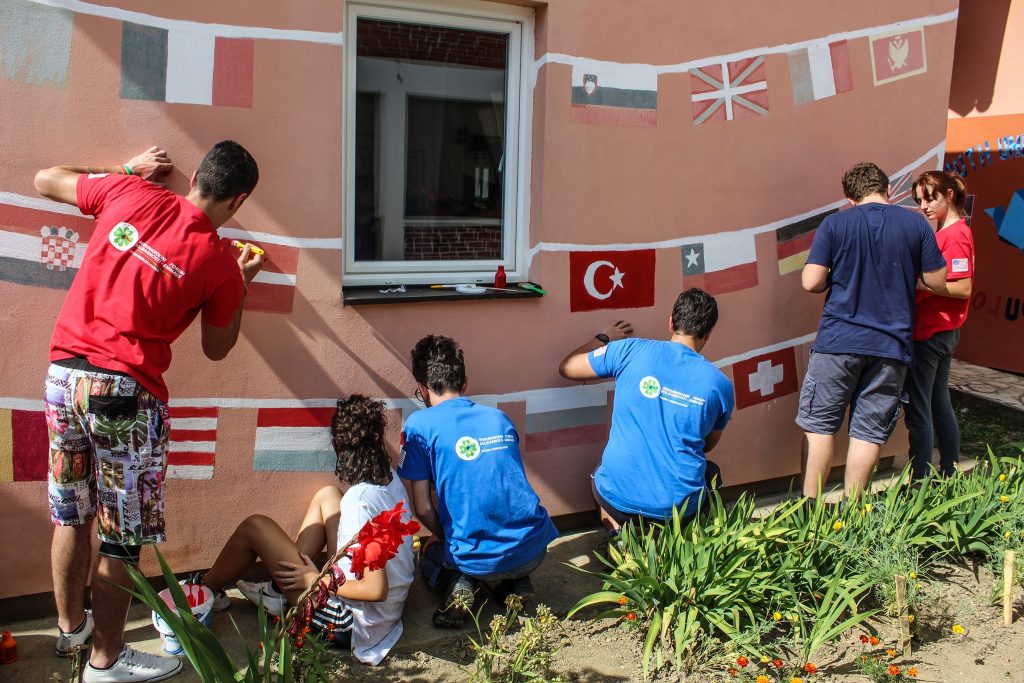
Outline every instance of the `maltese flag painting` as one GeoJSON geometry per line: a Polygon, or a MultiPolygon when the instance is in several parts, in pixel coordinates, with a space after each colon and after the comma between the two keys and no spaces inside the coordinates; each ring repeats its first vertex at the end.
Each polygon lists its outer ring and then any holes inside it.
{"type": "Polygon", "coordinates": [[[570,252],[569,258],[570,274],[570,308],[572,312],[606,309],[641,308],[654,306],[655,249],[643,250],[570,252]]]}

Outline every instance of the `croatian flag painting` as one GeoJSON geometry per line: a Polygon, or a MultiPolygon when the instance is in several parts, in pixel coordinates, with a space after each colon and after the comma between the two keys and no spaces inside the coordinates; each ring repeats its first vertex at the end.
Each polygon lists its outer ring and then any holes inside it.
{"type": "Polygon", "coordinates": [[[576,123],[653,127],[657,122],[657,75],[652,69],[639,69],[627,66],[603,66],[599,69],[588,67],[573,66],[570,120],[576,123]]]}
{"type": "Polygon", "coordinates": [[[764,55],[712,65],[690,70],[693,123],[697,125],[712,121],[729,121],[739,118],[762,116],[769,113],[768,88],[766,79],[764,55]]]}

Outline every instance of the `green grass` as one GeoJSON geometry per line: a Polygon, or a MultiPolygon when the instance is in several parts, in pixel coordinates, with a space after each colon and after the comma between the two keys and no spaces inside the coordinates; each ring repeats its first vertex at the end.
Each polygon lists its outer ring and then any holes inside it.
{"type": "Polygon", "coordinates": [[[1024,442],[1024,414],[1016,413],[1010,409],[993,405],[979,400],[967,401],[958,401],[954,399],[954,406],[961,432],[961,452],[965,457],[980,458],[985,455],[988,445],[996,452],[1002,451],[1007,444],[1024,442]]]}

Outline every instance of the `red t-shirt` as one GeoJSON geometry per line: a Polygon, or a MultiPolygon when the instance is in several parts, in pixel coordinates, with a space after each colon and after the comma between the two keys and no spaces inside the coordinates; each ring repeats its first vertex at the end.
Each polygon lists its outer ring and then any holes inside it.
{"type": "MultiPolygon", "coordinates": [[[[959,299],[935,295],[930,292],[919,290],[916,295],[915,320],[913,339],[918,341],[927,339],[939,332],[956,329],[964,325],[969,309],[969,299],[959,299]]],[[[962,219],[936,233],[936,241],[946,261],[947,273],[947,282],[973,277],[975,258],[973,236],[970,227],[962,219]]]]}
{"type": "Polygon", "coordinates": [[[82,174],[77,181],[77,205],[83,213],[96,216],[96,226],[81,267],[72,284],[56,323],[49,352],[50,361],[79,356],[100,367],[130,374],[162,402],[169,398],[162,376],[171,361],[171,346],[202,309],[205,321],[219,327],[230,325],[244,292],[236,251],[221,240],[206,214],[184,198],[136,176],[109,174],[82,174]]]}

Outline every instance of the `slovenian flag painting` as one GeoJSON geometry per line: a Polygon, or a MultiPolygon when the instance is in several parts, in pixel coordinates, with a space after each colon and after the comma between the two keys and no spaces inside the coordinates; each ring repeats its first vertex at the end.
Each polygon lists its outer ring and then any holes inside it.
{"type": "Polygon", "coordinates": [[[652,127],[657,125],[657,73],[653,70],[624,65],[603,65],[599,68],[573,65],[570,119],[577,123],[652,127]]]}

